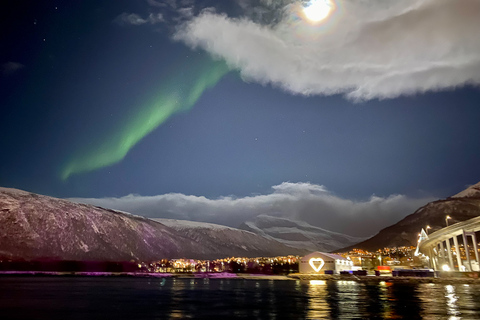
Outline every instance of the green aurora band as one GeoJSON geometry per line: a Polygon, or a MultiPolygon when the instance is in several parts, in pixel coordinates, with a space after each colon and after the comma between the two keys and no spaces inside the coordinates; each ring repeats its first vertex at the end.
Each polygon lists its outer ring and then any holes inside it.
{"type": "Polygon", "coordinates": [[[111,134],[101,140],[90,149],[80,153],[70,159],[61,169],[60,178],[65,181],[74,174],[85,173],[112,165],[121,161],[138,142],[166,121],[174,114],[190,110],[206,90],[215,86],[229,70],[225,63],[217,61],[212,63],[202,63],[182,72],[181,68],[177,69],[174,76],[170,77],[166,84],[162,85],[159,94],[151,102],[147,103],[124,123],[119,131],[111,134]]]}

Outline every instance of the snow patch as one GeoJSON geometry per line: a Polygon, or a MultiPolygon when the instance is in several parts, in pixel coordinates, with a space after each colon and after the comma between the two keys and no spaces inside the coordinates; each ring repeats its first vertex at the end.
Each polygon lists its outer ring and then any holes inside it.
{"type": "Polygon", "coordinates": [[[89,250],[89,248],[87,244],[85,244],[81,239],[80,242],[80,247],[84,252],[88,252],[89,250]]]}
{"type": "Polygon", "coordinates": [[[480,182],[478,183],[473,185],[455,195],[450,198],[463,198],[480,197],[480,182]]]}
{"type": "Polygon", "coordinates": [[[190,229],[201,229],[224,230],[234,230],[239,231],[239,229],[232,228],[227,226],[210,223],[199,222],[184,220],[169,219],[155,218],[150,219],[152,220],[161,223],[169,227],[176,229],[182,228],[182,227],[190,229]]]}

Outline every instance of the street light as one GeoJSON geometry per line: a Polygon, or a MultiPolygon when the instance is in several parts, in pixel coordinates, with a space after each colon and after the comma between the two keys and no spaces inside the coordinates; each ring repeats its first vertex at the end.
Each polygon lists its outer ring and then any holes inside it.
{"type": "Polygon", "coordinates": [[[426,233],[428,236],[428,230],[432,228],[428,225],[426,227],[426,233]]]}
{"type": "Polygon", "coordinates": [[[446,223],[447,228],[448,226],[448,220],[452,218],[448,215],[447,215],[445,219],[446,223]]]}

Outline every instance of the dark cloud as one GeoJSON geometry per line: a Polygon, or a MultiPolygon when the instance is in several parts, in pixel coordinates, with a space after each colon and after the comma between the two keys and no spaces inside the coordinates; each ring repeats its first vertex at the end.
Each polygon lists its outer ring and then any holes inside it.
{"type": "Polygon", "coordinates": [[[23,64],[16,62],[9,61],[9,62],[3,64],[2,67],[2,74],[6,76],[10,75],[25,67],[23,64]]]}
{"type": "Polygon", "coordinates": [[[139,26],[137,25],[151,24],[151,25],[159,23],[164,21],[163,15],[160,13],[155,14],[151,13],[147,16],[148,17],[143,18],[138,14],[132,13],[122,13],[114,19],[114,22],[119,24],[122,25],[134,25],[139,26]]]}
{"type": "Polygon", "coordinates": [[[162,8],[169,6],[175,8],[176,6],[176,1],[174,0],[166,0],[162,1],[156,0],[147,0],[147,2],[150,6],[162,8]]]}

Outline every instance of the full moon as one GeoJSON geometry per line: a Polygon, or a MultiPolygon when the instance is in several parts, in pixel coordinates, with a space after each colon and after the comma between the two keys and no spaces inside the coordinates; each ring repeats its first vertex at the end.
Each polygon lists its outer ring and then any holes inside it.
{"type": "Polygon", "coordinates": [[[311,0],[309,3],[303,10],[304,13],[307,18],[308,19],[313,22],[319,22],[325,19],[330,13],[332,9],[333,5],[331,1],[329,0],[311,0]]]}

